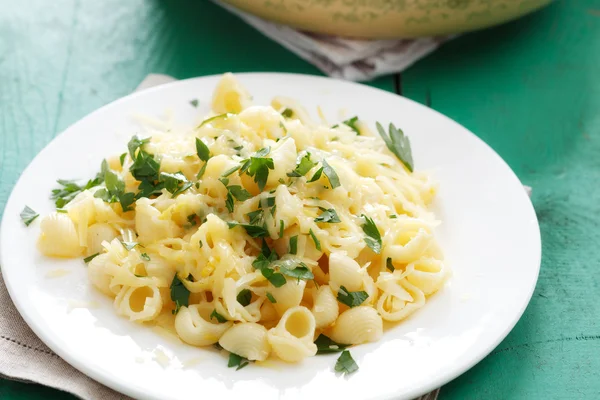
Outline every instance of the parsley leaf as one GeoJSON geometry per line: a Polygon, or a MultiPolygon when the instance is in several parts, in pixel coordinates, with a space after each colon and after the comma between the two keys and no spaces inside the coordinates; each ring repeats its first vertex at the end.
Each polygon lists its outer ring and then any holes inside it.
{"type": "Polygon", "coordinates": [[[298,235],[296,235],[291,237],[290,236],[289,245],[289,253],[294,255],[297,254],[298,235]]]}
{"type": "Polygon", "coordinates": [[[350,292],[343,286],[341,286],[338,292],[337,299],[340,302],[352,308],[353,307],[360,306],[368,297],[367,292],[363,291],[350,292]]]}
{"type": "Polygon", "coordinates": [[[284,234],[284,228],[285,230],[284,222],[285,221],[281,220],[280,221],[279,238],[283,238],[284,234]]]}
{"type": "Polygon", "coordinates": [[[272,303],[277,303],[276,299],[273,296],[270,292],[267,292],[266,295],[267,299],[272,303]]]}
{"type": "Polygon", "coordinates": [[[392,262],[392,260],[391,258],[387,258],[386,263],[386,268],[392,272],[396,271],[395,270],[395,268],[392,262]]]}
{"type": "Polygon", "coordinates": [[[230,353],[229,359],[228,362],[228,367],[237,367],[236,371],[241,369],[249,364],[249,360],[234,353],[230,353]]]}
{"type": "Polygon", "coordinates": [[[274,287],[278,288],[282,286],[286,283],[286,280],[284,276],[280,273],[275,272],[271,269],[267,268],[260,269],[262,274],[274,287]]]}
{"type": "Polygon", "coordinates": [[[249,289],[244,289],[238,293],[236,298],[239,303],[244,307],[251,303],[252,293],[249,289]]]}
{"type": "Polygon", "coordinates": [[[348,350],[344,350],[340,356],[337,360],[334,368],[336,372],[340,372],[345,374],[349,374],[354,372],[358,370],[359,368],[355,361],[348,350]]]}
{"type": "Polygon", "coordinates": [[[317,181],[321,176],[324,169],[325,168],[321,167],[315,173],[310,180],[307,181],[308,183],[317,181]]]}
{"type": "Polygon", "coordinates": [[[127,153],[124,153],[120,155],[119,159],[121,167],[124,165],[125,158],[127,155],[127,153]]]}
{"type": "Polygon", "coordinates": [[[309,280],[314,279],[314,275],[310,270],[304,263],[300,262],[295,268],[290,269],[285,266],[281,265],[279,267],[279,271],[284,275],[294,278],[305,280],[309,280]]]}
{"type": "Polygon", "coordinates": [[[196,176],[197,179],[201,179],[205,172],[206,171],[207,163],[204,163],[204,164],[200,169],[197,175],[196,176]]]}
{"type": "Polygon", "coordinates": [[[388,217],[391,219],[396,219],[399,217],[395,214],[392,214],[388,217]]]}
{"type": "Polygon", "coordinates": [[[250,236],[254,238],[265,237],[269,236],[269,233],[266,224],[261,225],[263,226],[244,224],[233,221],[227,223],[230,229],[232,229],[237,226],[243,227],[250,236]]]}
{"type": "Polygon", "coordinates": [[[34,210],[27,206],[26,205],[22,211],[21,210],[20,216],[26,226],[28,226],[40,215],[34,211],[34,210]]]}
{"type": "Polygon", "coordinates": [[[378,131],[388,148],[405,166],[412,173],[414,166],[411,149],[410,142],[407,136],[405,136],[402,130],[398,129],[391,123],[389,125],[389,133],[386,133],[382,125],[378,121],[376,125],[378,131]]]}
{"type": "Polygon", "coordinates": [[[242,186],[238,185],[227,186],[228,191],[234,196],[236,200],[240,201],[244,201],[252,197],[252,195],[245,189],[242,186]]]}
{"type": "Polygon", "coordinates": [[[197,108],[197,107],[199,103],[198,99],[193,99],[189,102],[193,107],[197,108]]]}
{"type": "Polygon", "coordinates": [[[176,272],[170,287],[170,292],[171,300],[175,302],[176,306],[175,310],[173,310],[173,314],[177,314],[181,306],[189,306],[189,301],[190,291],[188,290],[180,279],[176,272]]]}
{"type": "Polygon", "coordinates": [[[371,248],[374,253],[380,254],[382,245],[382,239],[379,231],[376,225],[372,219],[363,214],[362,216],[365,218],[365,222],[362,226],[363,231],[367,235],[364,239],[369,248],[371,248]]]}
{"type": "Polygon", "coordinates": [[[344,124],[351,128],[352,130],[356,132],[357,136],[361,134],[359,129],[357,125],[356,125],[358,121],[358,117],[356,116],[353,117],[342,122],[344,124]]]}
{"type": "Polygon", "coordinates": [[[129,153],[132,159],[135,159],[135,154],[138,149],[143,150],[143,146],[148,143],[150,142],[150,138],[142,139],[141,139],[136,135],[134,135],[130,140],[128,143],[127,148],[128,146],[129,153]]]}
{"type": "Polygon", "coordinates": [[[101,165],[101,172],[97,174],[95,178],[88,181],[84,186],[80,186],[73,181],[67,180],[59,180],[57,181],[63,188],[53,189],[52,192],[51,199],[55,200],[56,208],[62,208],[80,193],[83,191],[99,185],[103,182],[105,173],[108,169],[108,164],[104,159],[101,165]]]}
{"type": "Polygon", "coordinates": [[[212,320],[213,318],[217,320],[219,323],[223,323],[227,322],[227,319],[216,311],[216,309],[210,314],[209,318],[212,320]]]}
{"type": "Polygon", "coordinates": [[[144,260],[147,261],[151,261],[151,259],[147,253],[141,253],[140,257],[144,260]]]}
{"type": "Polygon", "coordinates": [[[225,113],[223,114],[217,115],[206,119],[203,121],[201,123],[196,129],[200,128],[206,124],[210,122],[214,121],[218,119],[226,119],[234,115],[234,114],[229,113],[225,113]]]}
{"type": "Polygon", "coordinates": [[[292,172],[285,174],[289,177],[298,177],[305,176],[317,163],[312,162],[310,158],[312,154],[308,153],[303,156],[297,164],[296,168],[292,172]]]}
{"type": "Polygon", "coordinates": [[[337,343],[328,337],[321,333],[314,342],[317,347],[317,354],[324,354],[340,352],[349,346],[349,345],[337,343]]]}
{"type": "Polygon", "coordinates": [[[336,189],[335,188],[340,186],[340,183],[339,178],[337,174],[333,168],[328,164],[326,160],[322,161],[323,168],[323,172],[327,177],[330,183],[332,189],[336,189]]]}
{"type": "Polygon", "coordinates": [[[172,194],[172,197],[175,197],[179,194],[190,188],[194,184],[188,181],[186,177],[181,172],[173,173],[161,172],[159,176],[159,182],[162,183],[163,187],[172,194]]]}
{"type": "Polygon", "coordinates": [[[121,243],[125,249],[129,251],[133,249],[134,248],[139,245],[137,242],[131,242],[121,241],[121,243]]]}
{"type": "Polygon", "coordinates": [[[336,209],[325,209],[320,207],[320,208],[323,212],[316,218],[314,220],[315,222],[328,223],[340,223],[341,221],[335,210],[336,209]]]}
{"type": "Polygon", "coordinates": [[[312,229],[311,230],[310,228],[309,233],[311,237],[314,242],[315,246],[318,251],[321,251],[321,246],[320,242],[316,236],[312,229]]]}
{"type": "Polygon", "coordinates": [[[264,158],[270,152],[270,148],[266,147],[258,151],[249,159],[245,160],[240,169],[241,173],[245,173],[249,176],[253,177],[258,186],[259,190],[262,191],[266,185],[269,173],[269,170],[274,170],[274,163],[272,158],[264,158]]]}
{"type": "Polygon", "coordinates": [[[200,160],[205,161],[205,162],[209,160],[210,156],[210,151],[206,144],[200,139],[201,138],[196,137],[195,142],[196,146],[197,154],[200,160]]]}
{"type": "Polygon", "coordinates": [[[137,155],[133,159],[134,161],[130,168],[131,173],[135,179],[142,182],[146,181],[150,183],[158,180],[158,176],[160,167],[160,163],[154,158],[154,156],[144,151],[139,151],[137,155]]]}
{"type": "Polygon", "coordinates": [[[285,118],[290,118],[292,117],[294,113],[292,109],[288,108],[285,108],[281,113],[285,118]]]}
{"type": "Polygon", "coordinates": [[[231,168],[225,171],[221,176],[223,177],[227,177],[235,172],[240,169],[241,166],[239,165],[236,166],[231,168]]]}
{"type": "Polygon", "coordinates": [[[101,253],[96,253],[94,254],[93,254],[83,259],[84,263],[88,264],[91,261],[101,253]]]}
{"type": "MultiPolygon", "coordinates": [[[[124,212],[131,210],[130,206],[135,202],[135,194],[130,192],[125,192],[125,184],[123,180],[106,166],[106,168],[103,172],[104,177],[104,181],[106,188],[97,190],[94,194],[94,197],[99,198],[106,202],[110,203],[119,202],[124,212]]],[[[104,162],[103,164],[103,170],[104,168],[104,162]]]]}

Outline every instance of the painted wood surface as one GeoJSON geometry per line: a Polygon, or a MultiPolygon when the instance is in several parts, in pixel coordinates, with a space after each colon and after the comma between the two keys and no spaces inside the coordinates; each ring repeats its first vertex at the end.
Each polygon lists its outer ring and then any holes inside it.
{"type": "MultiPolygon", "coordinates": [[[[443,388],[440,399],[600,399],[600,164],[600,0],[564,0],[524,19],[487,31],[466,35],[453,41],[402,74],[399,87],[403,95],[428,105],[465,125],[498,151],[525,183],[533,187],[533,201],[540,220],[543,243],[543,261],[539,284],[524,316],[504,342],[477,366],[443,388]]],[[[22,1],[0,0],[0,211],[20,173],[38,151],[58,133],[93,110],[132,91],[148,72],[164,73],[181,78],[232,71],[275,71],[319,74],[317,70],[206,0],[109,0],[100,2],[67,0],[34,0],[22,1]]],[[[69,399],[74,397],[48,388],[0,379],[0,399],[69,399]]],[[[394,92],[394,77],[385,77],[370,84],[394,92]]]]}

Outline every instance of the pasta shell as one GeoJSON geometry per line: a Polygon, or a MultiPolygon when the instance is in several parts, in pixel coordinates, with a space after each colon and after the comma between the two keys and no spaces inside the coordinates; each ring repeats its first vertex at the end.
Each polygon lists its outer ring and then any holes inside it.
{"type": "Polygon", "coordinates": [[[214,319],[210,320],[210,314],[214,308],[210,303],[202,303],[188,306],[180,309],[175,318],[175,330],[182,340],[192,345],[199,346],[207,346],[216,343],[225,332],[234,324],[231,320],[224,323],[217,323],[214,319]]]}
{"type": "Polygon", "coordinates": [[[336,321],[339,314],[339,307],[338,302],[330,287],[327,285],[322,285],[316,292],[314,298],[314,304],[312,308],[312,313],[315,319],[316,325],[317,328],[322,329],[327,327],[336,321]]]}
{"type": "Polygon", "coordinates": [[[315,355],[317,350],[316,346],[313,342],[315,331],[315,319],[311,312],[305,307],[298,306],[289,309],[285,312],[277,326],[268,331],[268,339],[274,353],[283,360],[289,362],[296,362],[306,357],[315,355]]]}
{"type": "Polygon", "coordinates": [[[221,336],[219,343],[225,350],[243,357],[250,360],[264,361],[272,350],[267,338],[267,331],[265,327],[256,323],[240,323],[234,325],[221,336]]]}
{"type": "Polygon", "coordinates": [[[41,234],[38,241],[38,248],[44,255],[58,257],[75,257],[81,255],[83,248],[79,243],[79,238],[75,228],[75,225],[68,215],[54,212],[50,214],[42,219],[40,226],[41,230],[41,234]]]}
{"type": "Polygon", "coordinates": [[[367,342],[374,342],[379,340],[383,333],[383,324],[382,319],[378,314],[376,310],[367,306],[358,306],[347,310],[340,315],[330,333],[331,339],[339,343],[346,344],[361,344],[367,342]]]}

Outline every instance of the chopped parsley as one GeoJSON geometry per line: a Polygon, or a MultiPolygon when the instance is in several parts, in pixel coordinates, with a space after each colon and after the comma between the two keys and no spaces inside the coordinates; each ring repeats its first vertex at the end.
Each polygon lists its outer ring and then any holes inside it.
{"type": "Polygon", "coordinates": [[[199,138],[197,136],[195,142],[196,146],[197,154],[200,160],[207,162],[210,158],[210,151],[206,144],[199,138]]]}
{"type": "Polygon", "coordinates": [[[103,171],[109,168],[105,160],[103,161],[101,171],[95,178],[88,181],[85,185],[81,186],[70,180],[58,180],[57,183],[63,187],[52,190],[51,199],[55,201],[56,208],[62,208],[72,200],[80,193],[86,190],[99,185],[104,181],[104,176],[103,171]]]}
{"type": "Polygon", "coordinates": [[[225,171],[221,176],[223,177],[227,177],[235,172],[240,169],[241,166],[239,165],[236,166],[231,168],[225,171]]]}
{"type": "MultiPolygon", "coordinates": [[[[204,163],[204,164],[199,170],[198,174],[196,176],[197,179],[201,179],[206,171],[207,163],[204,163]]],[[[199,183],[195,184],[198,185],[198,184],[199,183]]]]}
{"type": "Polygon", "coordinates": [[[212,319],[216,319],[219,323],[223,323],[227,322],[227,319],[216,311],[216,308],[210,315],[209,317],[212,321],[212,319]]]}
{"type": "Polygon", "coordinates": [[[143,146],[148,143],[150,142],[150,138],[142,139],[141,139],[136,135],[134,135],[130,140],[127,145],[129,153],[132,159],[135,159],[136,156],[136,152],[139,148],[142,152],[143,150],[143,146]]]}
{"type": "Polygon", "coordinates": [[[352,130],[356,132],[357,135],[361,135],[360,130],[357,125],[356,125],[358,121],[358,117],[356,116],[353,117],[341,122],[351,128],[352,130]]]}
{"type": "Polygon", "coordinates": [[[189,102],[193,107],[197,108],[197,107],[199,103],[198,99],[193,99],[189,102]]]}
{"type": "Polygon", "coordinates": [[[127,155],[127,153],[124,153],[120,155],[119,159],[121,167],[124,165],[125,158],[127,155]]]}
{"type": "Polygon", "coordinates": [[[276,252],[270,250],[263,240],[263,247],[262,251],[253,262],[252,265],[256,270],[260,270],[262,274],[272,285],[276,287],[280,287],[284,285],[286,281],[285,277],[280,273],[274,271],[271,267],[272,262],[277,260],[278,257],[276,252]]]}
{"type": "Polygon", "coordinates": [[[23,210],[21,211],[20,216],[25,225],[28,226],[39,216],[39,214],[29,207],[25,206],[23,210]]]}
{"type": "Polygon", "coordinates": [[[337,300],[341,303],[346,305],[352,308],[360,305],[369,297],[366,291],[362,291],[350,292],[343,286],[341,286],[338,292],[337,296],[337,300]]]}
{"type": "Polygon", "coordinates": [[[238,293],[236,298],[239,304],[240,303],[244,307],[250,304],[252,297],[252,292],[248,289],[244,289],[238,293]]]}
{"type": "Polygon", "coordinates": [[[252,197],[250,193],[240,185],[234,185],[228,186],[229,179],[222,176],[219,180],[221,181],[228,191],[226,199],[226,206],[229,212],[233,212],[234,208],[234,198],[239,201],[244,201],[252,197]]]}
{"type": "Polygon", "coordinates": [[[273,296],[270,292],[267,292],[266,295],[267,299],[272,303],[277,303],[276,299],[273,296]]]}
{"type": "Polygon", "coordinates": [[[179,194],[189,189],[194,183],[188,181],[186,177],[180,172],[175,173],[171,173],[161,172],[159,176],[159,181],[165,189],[171,193],[173,198],[179,194]]]}
{"type": "Polygon", "coordinates": [[[125,191],[125,183],[120,177],[109,169],[105,159],[102,163],[102,174],[106,188],[101,188],[94,193],[94,197],[99,198],[106,202],[111,203],[119,202],[124,212],[132,210],[131,206],[135,201],[135,193],[125,191]]]}
{"type": "Polygon", "coordinates": [[[386,268],[392,272],[396,271],[394,266],[391,258],[387,258],[386,263],[386,268]]]}
{"type": "Polygon", "coordinates": [[[228,113],[224,113],[224,114],[217,115],[206,119],[203,121],[202,122],[196,129],[200,128],[206,124],[210,122],[214,121],[218,119],[226,119],[235,114],[228,113]]]}
{"type": "Polygon", "coordinates": [[[171,300],[175,302],[176,307],[172,313],[177,314],[179,310],[182,306],[189,306],[189,301],[190,291],[186,288],[182,281],[176,273],[170,286],[170,292],[171,300]]]}
{"type": "Polygon", "coordinates": [[[140,257],[144,260],[147,261],[151,261],[151,260],[150,256],[146,253],[141,253],[140,257]]]}
{"type": "Polygon", "coordinates": [[[284,228],[285,230],[284,222],[285,221],[281,220],[280,221],[279,238],[283,238],[284,234],[284,228]]]}
{"type": "Polygon", "coordinates": [[[291,237],[290,236],[289,245],[289,253],[294,255],[297,254],[298,235],[296,235],[291,237]]]}
{"type": "Polygon", "coordinates": [[[291,172],[287,173],[287,177],[298,177],[305,176],[317,163],[312,162],[310,158],[312,154],[308,153],[303,156],[297,164],[296,168],[291,172]]]}
{"type": "Polygon", "coordinates": [[[269,236],[269,233],[266,224],[261,225],[263,226],[239,223],[234,221],[226,222],[231,230],[237,226],[241,226],[246,230],[247,234],[254,238],[265,237],[269,236]]]}
{"type": "Polygon", "coordinates": [[[337,373],[338,372],[345,374],[349,374],[354,372],[358,370],[359,368],[355,361],[348,350],[344,350],[337,360],[334,369],[337,373]]]}
{"type": "Polygon", "coordinates": [[[321,176],[323,172],[324,167],[320,167],[315,173],[310,180],[306,181],[309,182],[314,182],[320,179],[321,176]]]}
{"type": "Polygon", "coordinates": [[[135,242],[133,242],[121,241],[121,243],[125,249],[129,251],[133,249],[135,247],[139,245],[139,243],[135,242]]]}
{"type": "Polygon", "coordinates": [[[294,278],[305,280],[309,280],[314,279],[314,275],[311,271],[304,263],[300,262],[295,268],[288,268],[282,265],[279,266],[279,271],[284,275],[294,278]]]}
{"type": "Polygon", "coordinates": [[[289,108],[285,108],[281,113],[281,115],[285,117],[285,118],[289,118],[293,117],[294,114],[293,110],[289,108]]]}
{"type": "Polygon", "coordinates": [[[88,264],[91,261],[101,253],[96,253],[94,254],[93,254],[83,259],[84,263],[88,264]]]}
{"type": "Polygon", "coordinates": [[[396,219],[399,217],[395,214],[393,214],[388,217],[391,219],[396,219]]]}
{"type": "Polygon", "coordinates": [[[317,347],[317,354],[324,354],[340,352],[349,346],[349,345],[337,343],[328,337],[323,334],[320,334],[314,343],[317,347]]]}
{"type": "Polygon", "coordinates": [[[340,186],[340,183],[339,178],[337,174],[333,168],[328,164],[326,160],[322,161],[323,168],[323,172],[327,177],[330,183],[332,189],[336,189],[335,188],[340,186]]]}
{"type": "Polygon", "coordinates": [[[378,121],[376,125],[378,131],[388,148],[405,166],[410,172],[413,172],[414,166],[411,149],[410,142],[407,136],[405,136],[402,130],[398,129],[391,123],[389,125],[389,133],[386,133],[382,125],[378,121]]]}
{"type": "Polygon", "coordinates": [[[266,158],[265,156],[269,154],[271,148],[267,147],[256,152],[255,155],[244,161],[240,169],[240,173],[245,173],[249,176],[253,177],[258,186],[259,190],[262,191],[266,185],[268,179],[269,171],[274,169],[274,163],[272,158],[266,158]]]}
{"type": "Polygon", "coordinates": [[[321,251],[321,246],[320,242],[316,236],[312,229],[311,230],[310,228],[309,233],[314,243],[317,250],[320,251],[321,251]]]}
{"type": "Polygon", "coordinates": [[[246,366],[251,362],[245,358],[231,352],[229,358],[228,362],[228,366],[229,368],[236,367],[236,371],[241,369],[246,366]]]}
{"type": "Polygon", "coordinates": [[[381,235],[376,225],[372,219],[363,214],[362,216],[365,218],[365,222],[362,226],[363,231],[366,235],[364,240],[368,246],[375,254],[380,254],[382,245],[382,240],[381,235]]]}
{"type": "Polygon", "coordinates": [[[335,210],[336,209],[327,209],[320,207],[319,207],[322,212],[318,217],[314,219],[315,222],[328,223],[340,223],[341,221],[335,210]]]}

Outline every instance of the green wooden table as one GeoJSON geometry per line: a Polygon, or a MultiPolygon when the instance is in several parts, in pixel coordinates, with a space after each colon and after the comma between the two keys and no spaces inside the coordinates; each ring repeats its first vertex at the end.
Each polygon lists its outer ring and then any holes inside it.
{"type": "MultiPolygon", "coordinates": [[[[485,140],[507,161],[524,183],[533,187],[533,198],[542,230],[543,256],[541,273],[534,296],[522,319],[499,347],[475,367],[443,388],[440,399],[600,399],[600,144],[600,0],[562,0],[533,15],[501,27],[464,36],[449,43],[402,74],[378,79],[370,84],[426,104],[458,121],[485,140]]],[[[20,173],[40,149],[67,126],[97,108],[132,91],[149,72],[164,73],[180,78],[234,71],[274,71],[319,74],[317,70],[206,0],[172,1],[157,0],[63,1],[32,0],[22,1],[0,0],[0,211],[20,173]]],[[[72,398],[72,396],[36,385],[0,380],[0,399],[72,398]]]]}

